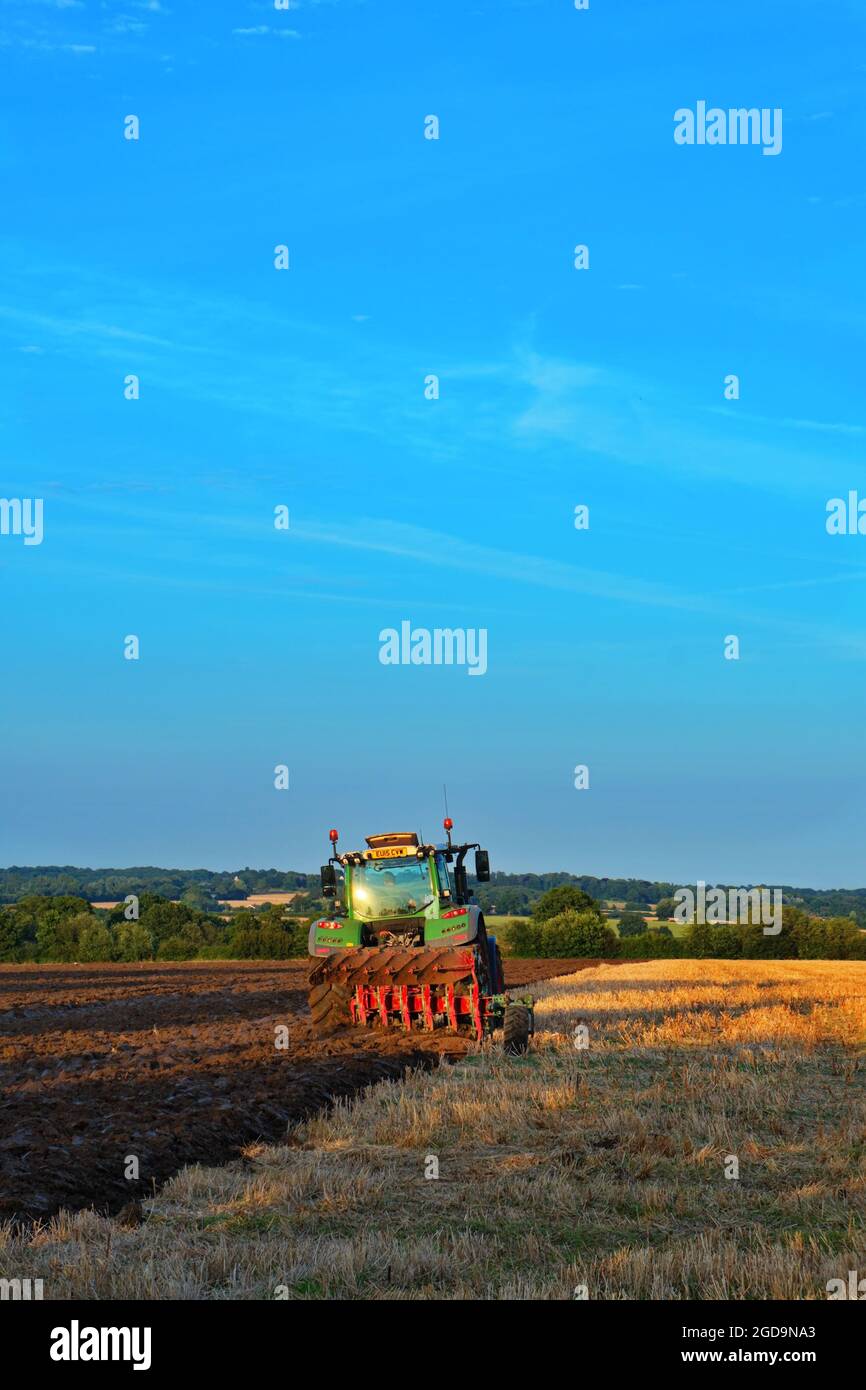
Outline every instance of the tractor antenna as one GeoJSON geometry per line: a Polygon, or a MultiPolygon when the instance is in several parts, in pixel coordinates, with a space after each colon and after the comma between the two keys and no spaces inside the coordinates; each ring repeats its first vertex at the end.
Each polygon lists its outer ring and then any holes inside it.
{"type": "Polygon", "coordinates": [[[449,813],[448,811],[447,790],[447,785],[443,782],[443,792],[445,813],[446,819],[449,813]]]}

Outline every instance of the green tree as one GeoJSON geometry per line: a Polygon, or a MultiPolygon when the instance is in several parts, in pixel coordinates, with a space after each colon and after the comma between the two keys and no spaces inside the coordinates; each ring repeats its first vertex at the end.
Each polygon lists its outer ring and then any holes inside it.
{"type": "Polygon", "coordinates": [[[191,959],[195,953],[195,949],[180,935],[172,935],[164,938],[159,944],[157,952],[157,959],[178,961],[191,959]]]}
{"type": "Polygon", "coordinates": [[[660,899],[656,906],[656,916],[658,920],[669,920],[673,915],[676,905],[674,898],[667,897],[660,899]]]}
{"type": "Polygon", "coordinates": [[[714,954],[714,928],[706,923],[695,922],[688,930],[684,938],[686,951],[686,955],[690,958],[711,958],[714,954]]]}
{"type": "Polygon", "coordinates": [[[279,925],[268,923],[261,927],[258,934],[259,958],[266,959],[289,959],[293,954],[293,943],[291,935],[279,925]]]}
{"type": "Polygon", "coordinates": [[[88,921],[82,924],[79,933],[77,959],[83,962],[108,961],[112,959],[114,951],[114,941],[111,932],[105,924],[92,916],[88,921]]]}
{"type": "Polygon", "coordinates": [[[205,924],[206,918],[200,921],[196,920],[185,923],[181,928],[178,935],[188,948],[188,958],[193,958],[206,942],[205,924]]]}
{"type": "Polygon", "coordinates": [[[183,904],[203,913],[219,912],[220,908],[219,900],[202,886],[196,885],[184,891],[181,900],[183,904]]]}
{"type": "Polygon", "coordinates": [[[623,913],[618,922],[619,934],[620,938],[641,935],[647,932],[647,924],[644,918],[637,912],[628,911],[623,913]]]}
{"type": "Polygon", "coordinates": [[[231,950],[231,957],[237,959],[259,959],[260,941],[260,928],[255,914],[251,910],[241,909],[232,916],[229,932],[229,943],[231,950]]]}
{"type": "Polygon", "coordinates": [[[202,960],[233,959],[234,955],[226,939],[215,944],[207,945],[203,946],[198,952],[196,958],[202,960]]]}
{"type": "Polygon", "coordinates": [[[828,920],[801,915],[802,919],[791,924],[798,957],[802,959],[866,959],[866,933],[859,930],[849,917],[836,917],[828,920]]]}
{"type": "Polygon", "coordinates": [[[172,936],[180,936],[185,925],[196,920],[199,915],[189,904],[171,902],[163,899],[146,902],[144,896],[140,903],[139,920],[158,943],[172,936]]]}
{"type": "Polygon", "coordinates": [[[10,908],[1,908],[0,913],[0,961],[15,962],[22,959],[25,939],[25,927],[14,910],[10,908]]]}
{"type": "Polygon", "coordinates": [[[73,962],[79,959],[79,938],[81,931],[98,921],[89,911],[75,913],[66,910],[59,912],[47,911],[39,919],[36,930],[37,945],[40,959],[55,962],[73,962]]]}
{"type": "Polygon", "coordinates": [[[153,958],[154,943],[150,934],[140,921],[124,921],[117,926],[115,935],[118,960],[131,961],[153,958]]]}
{"type": "Polygon", "coordinates": [[[599,906],[595,899],[574,884],[565,883],[552,888],[543,894],[535,903],[532,910],[533,919],[538,924],[567,912],[578,913],[595,913],[597,917],[601,917],[599,906]]]}
{"type": "Polygon", "coordinates": [[[734,925],[720,925],[712,927],[712,953],[715,958],[731,959],[740,957],[742,953],[742,940],[741,931],[734,925]]]}
{"type": "Polygon", "coordinates": [[[285,905],[273,905],[270,912],[263,919],[259,917],[260,939],[260,948],[264,959],[283,959],[307,956],[308,922],[299,918],[287,916],[285,905]]]}
{"type": "Polygon", "coordinates": [[[797,957],[798,952],[794,921],[783,909],[783,919],[780,933],[767,933],[763,926],[756,923],[739,926],[742,956],[746,958],[759,959],[788,959],[797,957]]]}
{"type": "Polygon", "coordinates": [[[667,934],[653,930],[640,935],[619,940],[618,957],[633,960],[639,959],[678,958],[686,954],[680,942],[669,933],[667,934]]]}
{"type": "Polygon", "coordinates": [[[236,929],[232,935],[231,948],[232,958],[241,959],[255,959],[260,958],[260,933],[255,926],[242,927],[236,929]]]}
{"type": "Polygon", "coordinates": [[[502,885],[501,883],[487,883],[478,885],[471,879],[473,896],[485,914],[510,915],[518,916],[530,914],[532,903],[532,896],[526,888],[502,885]]]}
{"type": "Polygon", "coordinates": [[[79,897],[71,895],[46,896],[31,894],[22,898],[15,907],[16,920],[21,934],[20,941],[25,957],[35,954],[36,959],[59,960],[75,960],[74,948],[77,943],[77,930],[62,926],[76,916],[90,917],[89,902],[79,897]],[[32,944],[33,952],[27,952],[32,944]],[[53,946],[54,954],[48,953],[53,946]]]}
{"type": "Polygon", "coordinates": [[[595,911],[581,912],[567,911],[544,920],[539,927],[540,937],[538,955],[545,957],[611,957],[616,955],[618,945],[616,936],[595,911]]]}
{"type": "Polygon", "coordinates": [[[507,938],[510,942],[512,954],[522,958],[531,958],[538,954],[540,926],[530,920],[522,918],[511,922],[504,924],[507,929],[507,938]]]}

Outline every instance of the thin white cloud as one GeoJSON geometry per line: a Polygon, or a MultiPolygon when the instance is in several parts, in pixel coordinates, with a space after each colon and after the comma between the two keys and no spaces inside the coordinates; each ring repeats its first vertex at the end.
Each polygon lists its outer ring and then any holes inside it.
{"type": "MultiPolygon", "coordinates": [[[[805,418],[791,417],[769,417],[737,410],[737,418],[743,421],[771,428],[788,428],[796,430],[810,431],[856,437],[866,435],[866,426],[836,421],[818,421],[805,418]]],[[[707,407],[710,413],[731,416],[731,407],[707,407]]]]}
{"type": "Polygon", "coordinates": [[[0,48],[12,48],[17,46],[32,51],[47,53],[65,52],[80,55],[92,54],[97,51],[95,45],[71,43],[58,43],[46,38],[20,34],[11,34],[3,31],[0,35],[0,48]]]}
{"type": "Polygon", "coordinates": [[[295,540],[367,550],[419,561],[427,568],[433,566],[474,572],[508,581],[640,606],[700,613],[772,630],[789,644],[792,638],[866,660],[866,638],[858,632],[851,633],[823,624],[787,619],[776,613],[761,613],[753,608],[737,613],[723,595],[705,599],[644,579],[571,565],[541,557],[480,546],[475,542],[464,542],[451,535],[391,522],[366,521],[359,517],[349,528],[330,522],[320,526],[302,523],[292,528],[295,540]]]}
{"type": "Polygon", "coordinates": [[[101,337],[145,343],[153,346],[167,348],[177,348],[177,343],[152,335],[129,330],[113,325],[91,320],[59,319],[50,316],[19,311],[7,306],[0,305],[0,317],[38,327],[62,337],[101,337]]]}
{"type": "Polygon", "coordinates": [[[117,17],[110,26],[108,32],[112,33],[123,34],[132,33],[136,34],[146,32],[149,26],[143,21],[122,15],[117,17]]]}
{"type": "Polygon", "coordinates": [[[299,31],[292,29],[282,29],[267,25],[260,25],[247,27],[233,28],[232,35],[247,37],[259,37],[272,36],[280,38],[293,38],[297,39],[301,37],[299,31]]]}
{"type": "Polygon", "coordinates": [[[67,355],[124,360],[124,343],[137,342],[151,381],[190,400],[218,401],[222,409],[319,425],[357,435],[402,440],[406,451],[484,472],[503,474],[524,472],[529,449],[536,469],[553,477],[566,457],[636,469],[738,481],[741,486],[797,496],[814,489],[826,477],[827,459],[816,447],[823,431],[841,447],[859,443],[866,426],[790,418],[791,437],[781,442],[776,421],[751,418],[737,408],[690,404],[657,381],[616,368],[538,353],[524,337],[497,359],[443,361],[439,370],[443,381],[463,381],[464,389],[446,394],[433,428],[429,407],[404,384],[405,350],[380,344],[352,323],[350,305],[341,320],[327,324],[300,322],[266,304],[229,295],[203,296],[189,290],[128,283],[60,264],[51,268],[50,311],[33,312],[46,277],[44,265],[29,265],[13,242],[0,248],[0,315],[14,331],[13,347],[32,340],[67,355]],[[256,348],[262,329],[285,344],[277,363],[256,348]],[[280,384],[285,379],[304,381],[304,389],[287,394],[280,384]],[[251,339],[245,350],[238,346],[244,334],[251,339]],[[353,370],[343,370],[351,354],[353,370]]]}
{"type": "Polygon", "coordinates": [[[644,605],[683,610],[707,611],[712,605],[665,585],[552,560],[546,557],[512,552],[463,541],[452,535],[410,525],[372,519],[356,518],[351,525],[303,523],[292,529],[295,539],[322,545],[369,551],[417,561],[424,565],[462,570],[518,583],[644,605]]]}

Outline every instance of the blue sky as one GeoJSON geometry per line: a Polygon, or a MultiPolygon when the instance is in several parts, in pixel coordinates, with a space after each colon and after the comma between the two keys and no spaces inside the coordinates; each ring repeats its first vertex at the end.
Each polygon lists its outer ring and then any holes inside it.
{"type": "Polygon", "coordinates": [[[0,535],[4,710],[0,861],[14,863],[316,866],[334,824],[348,846],[372,831],[407,826],[435,835],[446,781],[456,830],[489,846],[493,868],[821,886],[863,884],[866,537],[826,534],[826,501],[859,488],[864,497],[863,296],[865,14],[853,3],[620,4],[415,2],[182,4],[0,3],[0,354],[0,496],[44,498],[44,543],[0,535]],[[416,626],[487,628],[489,671],[380,665],[379,632],[406,619],[416,626]],[[783,150],[675,145],[673,112],[697,104],[783,109],[783,150]],[[274,270],[274,245],[290,246],[291,270],[274,270]],[[140,661],[123,660],[123,638],[140,636],[140,661]],[[573,269],[575,244],[590,246],[590,270],[573,269]],[[140,375],[140,400],[123,399],[126,374],[140,375]],[[740,661],[723,660],[726,635],[740,637],[740,661]],[[126,115],[140,116],[140,140],[122,138],[126,115]],[[289,791],[274,790],[275,764],[290,767],[289,791]],[[590,790],[573,789],[577,763],[590,767],[590,790]],[[426,115],[440,117],[439,141],[422,138],[426,115]],[[424,400],[426,374],[440,376],[440,399],[424,400]],[[740,376],[740,400],[724,399],[727,374],[740,376]],[[577,503],[590,506],[589,530],[572,525],[577,503]],[[277,504],[292,514],[288,533],[272,526],[277,504]]]}

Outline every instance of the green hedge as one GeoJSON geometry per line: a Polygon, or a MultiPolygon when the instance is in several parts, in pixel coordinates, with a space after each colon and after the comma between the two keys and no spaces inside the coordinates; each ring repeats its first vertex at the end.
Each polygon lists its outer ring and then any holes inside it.
{"type": "MultiPolygon", "coordinates": [[[[213,959],[283,959],[307,957],[307,921],[286,916],[282,907],[240,912],[228,920],[206,914],[185,903],[172,903],[148,893],[140,899],[140,920],[125,921],[122,907],[108,914],[95,914],[84,900],[73,896],[29,897],[12,906],[0,907],[0,962],[73,962],[213,959]]],[[[658,958],[829,959],[866,960],[866,934],[849,918],[816,919],[799,909],[784,907],[781,932],[767,936],[758,925],[694,925],[678,940],[653,930],[619,939],[596,910],[567,910],[551,916],[505,922],[494,928],[505,953],[525,957],[582,957],[634,959],[658,958]]]]}
{"type": "Polygon", "coordinates": [[[286,917],[284,906],[240,912],[227,921],[184,903],[170,902],[150,893],[141,895],[138,920],[126,921],[123,905],[109,912],[95,913],[84,900],[69,896],[29,897],[12,906],[0,907],[0,962],[81,962],[157,960],[178,961],[197,959],[285,959],[307,956],[308,922],[286,917]]]}
{"type": "Polygon", "coordinates": [[[642,934],[620,938],[618,944],[617,957],[624,959],[680,958],[686,953],[683,948],[683,942],[676,938],[653,931],[648,931],[642,934]]]}
{"type": "Polygon", "coordinates": [[[552,958],[587,957],[610,957],[616,955],[618,942],[616,936],[601,917],[593,911],[583,912],[567,911],[544,920],[531,920],[515,924],[510,933],[512,952],[515,956],[552,958]]]}
{"type": "Polygon", "coordinates": [[[682,938],[675,938],[654,930],[620,939],[593,913],[564,913],[539,924],[533,920],[509,923],[503,935],[513,955],[521,957],[614,957],[631,960],[665,958],[718,959],[833,959],[866,960],[866,934],[849,918],[824,919],[811,917],[796,909],[784,908],[782,930],[776,935],[765,934],[759,925],[693,924],[682,938]]]}

